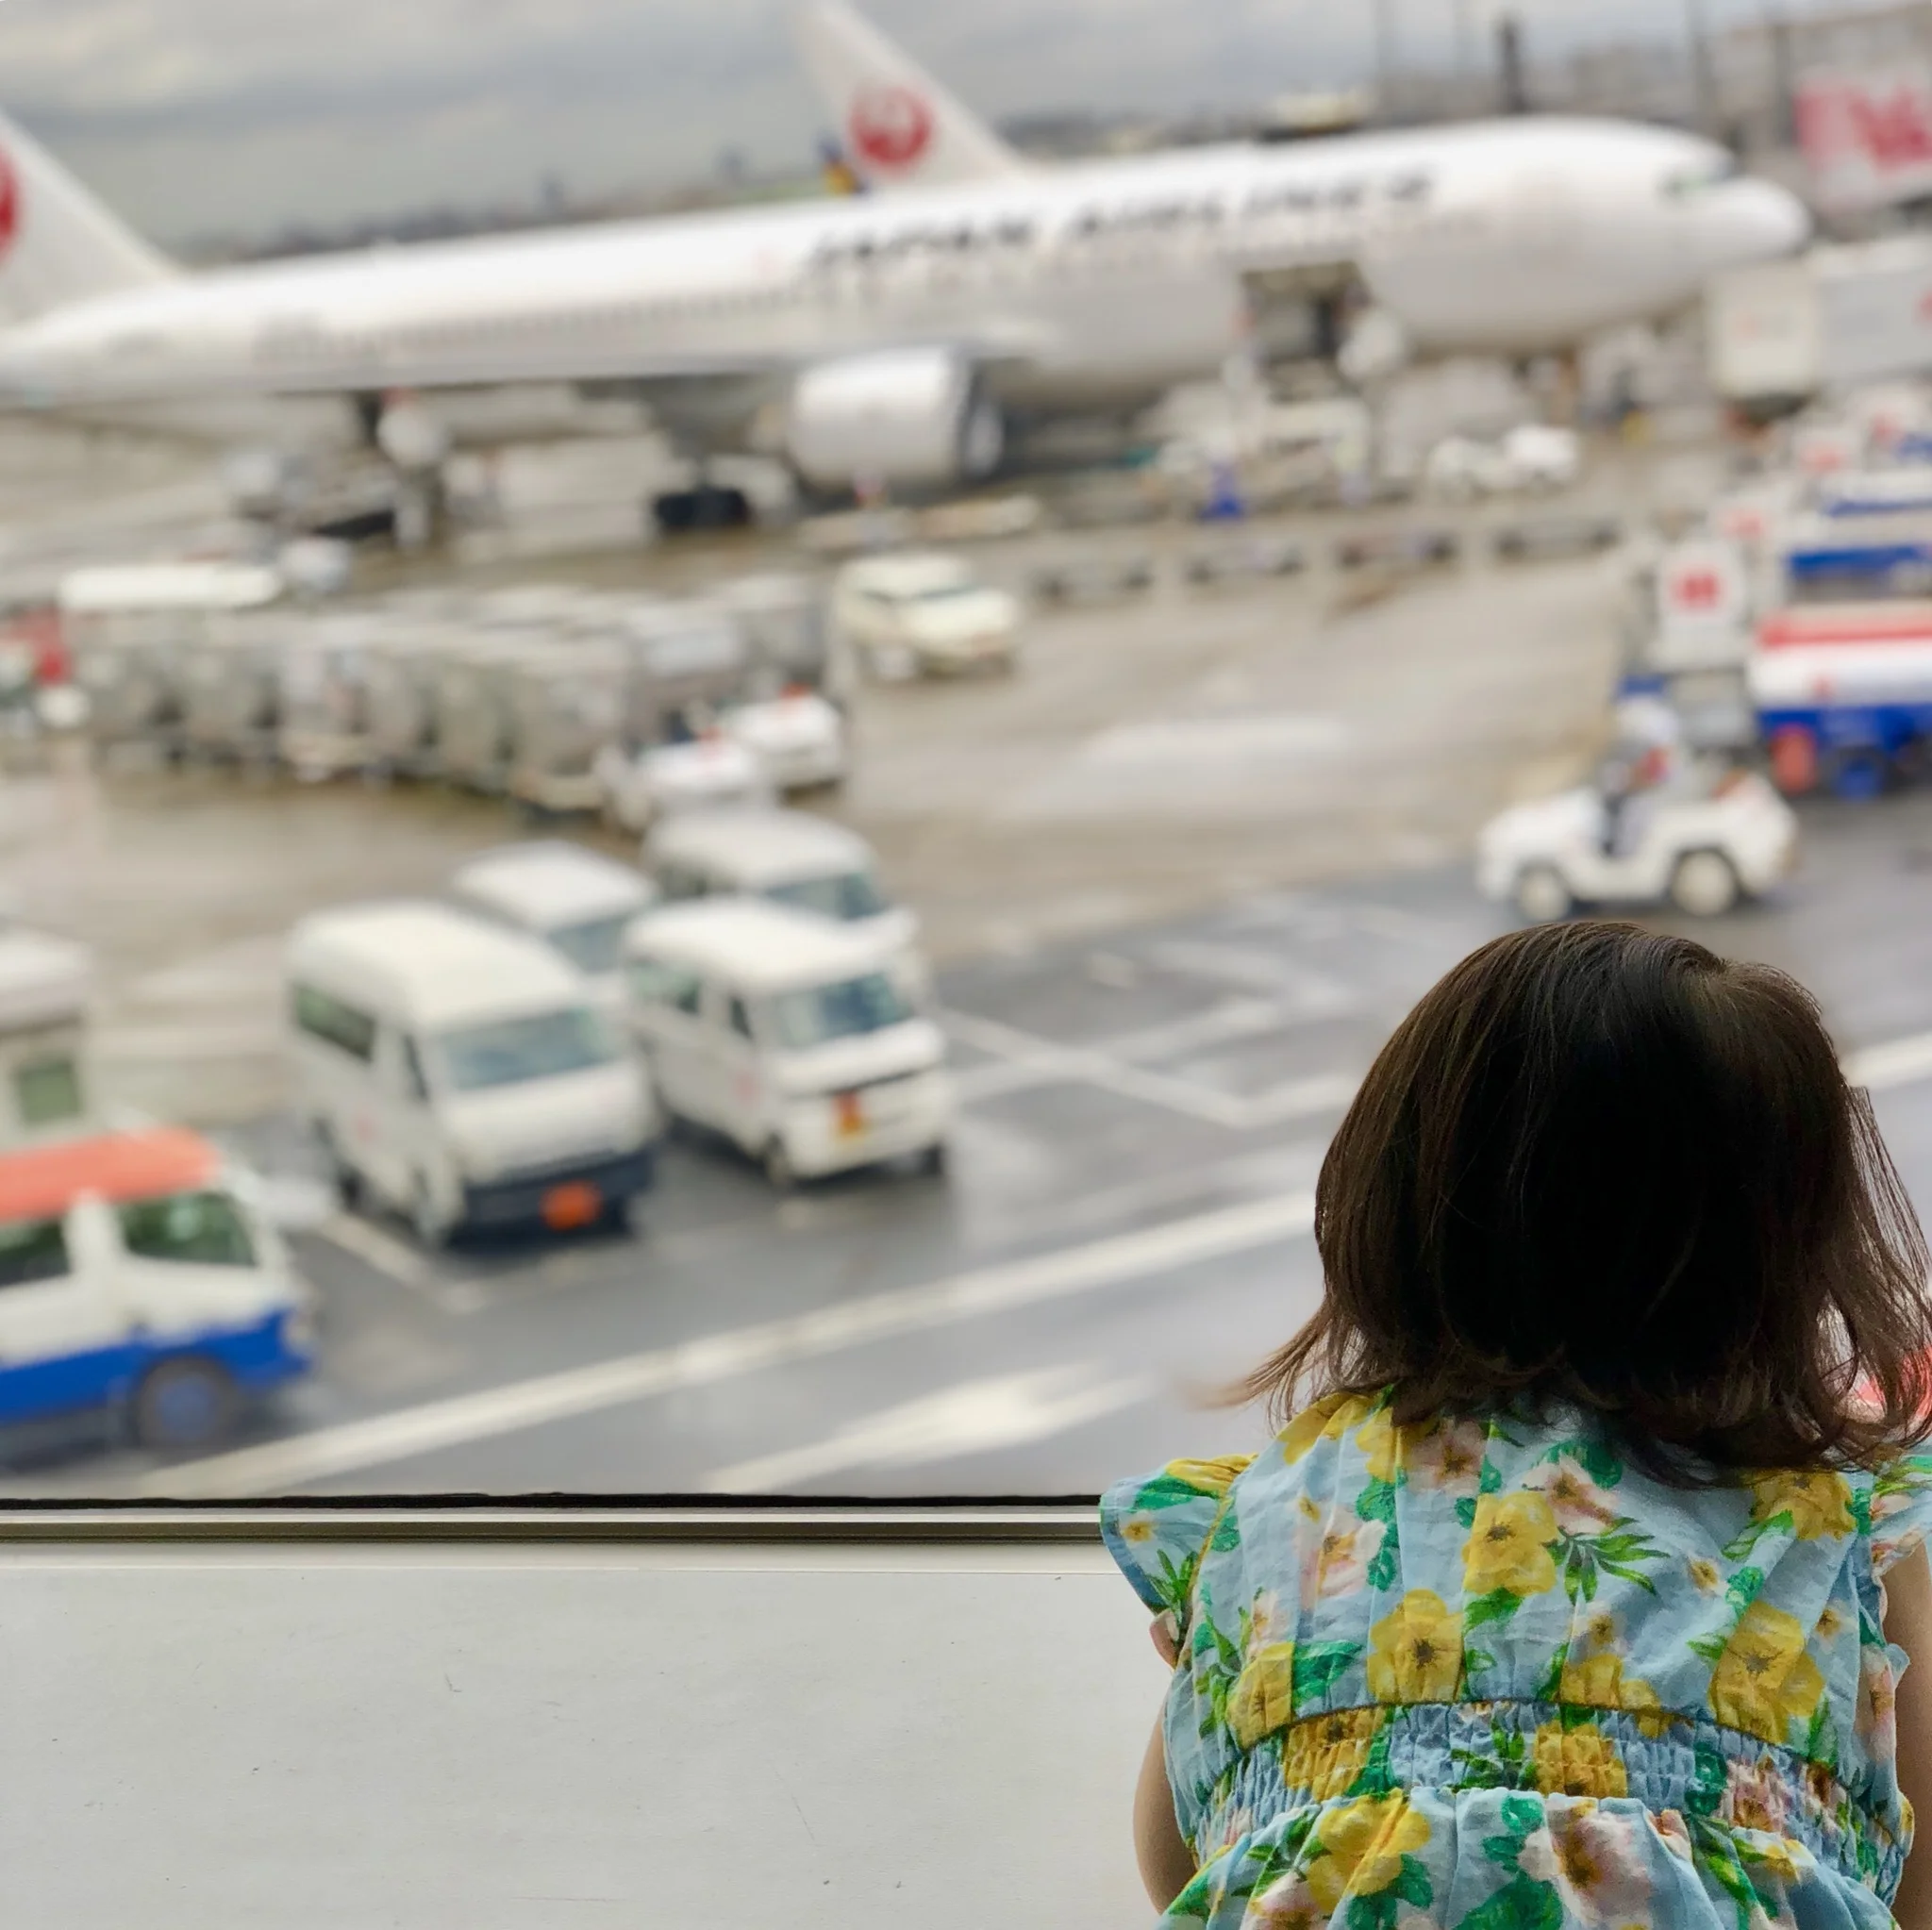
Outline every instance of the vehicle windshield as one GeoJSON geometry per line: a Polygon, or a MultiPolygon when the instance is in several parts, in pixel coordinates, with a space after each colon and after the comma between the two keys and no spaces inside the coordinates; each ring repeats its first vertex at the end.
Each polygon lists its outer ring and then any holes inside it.
{"type": "Polygon", "coordinates": [[[131,1204],[118,1209],[122,1239],[125,1251],[136,1258],[179,1264],[246,1268],[257,1263],[254,1242],[237,1204],[222,1192],[198,1192],[131,1204]]]}
{"type": "Polygon", "coordinates": [[[842,922],[858,922],[881,916],[892,907],[873,874],[864,870],[795,881],[769,888],[764,895],[773,903],[842,922]]]}
{"type": "Polygon", "coordinates": [[[565,1076],[612,1063],[620,1051],[603,1020],[589,1007],[572,1007],[553,1012],[446,1032],[432,1040],[448,1089],[460,1093],[500,1089],[565,1076]]]}
{"type": "Polygon", "coordinates": [[[781,995],[773,1002],[779,1039],[788,1050],[808,1051],[844,1040],[867,1036],[910,1022],[916,1015],[906,995],[888,974],[878,973],[842,983],[781,995]]]}
{"type": "Polygon", "coordinates": [[[617,972],[623,963],[625,936],[634,915],[629,913],[555,928],[548,935],[550,943],[582,972],[595,977],[617,972]]]}

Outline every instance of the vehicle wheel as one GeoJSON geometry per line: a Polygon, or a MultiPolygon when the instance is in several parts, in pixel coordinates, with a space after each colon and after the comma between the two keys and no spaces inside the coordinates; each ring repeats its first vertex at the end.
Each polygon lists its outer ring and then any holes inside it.
{"type": "Polygon", "coordinates": [[[1516,908],[1524,919],[1534,923],[1555,923],[1569,917],[1574,907],[1574,896],[1561,873],[1550,866],[1535,866],[1524,871],[1517,879],[1513,894],[1516,908]]]}
{"type": "Polygon", "coordinates": [[[363,1199],[365,1190],[360,1174],[344,1158],[326,1126],[318,1126],[316,1136],[328,1167],[331,1187],[338,1203],[344,1210],[354,1210],[363,1199]]]}
{"type": "Polygon", "coordinates": [[[189,1452],[217,1445],[231,1433],[241,1408],[240,1393],[232,1377],[218,1362],[199,1356],[185,1356],[162,1362],[143,1377],[133,1397],[131,1412],[134,1436],[141,1445],[152,1451],[166,1453],[189,1452]]]}
{"type": "Polygon", "coordinates": [[[924,1175],[935,1178],[942,1178],[949,1169],[949,1148],[945,1141],[940,1141],[928,1148],[920,1156],[919,1170],[924,1175]]]}
{"type": "Polygon", "coordinates": [[[774,1139],[767,1145],[761,1163],[768,1181],[775,1191],[788,1194],[796,1191],[800,1183],[799,1175],[782,1139],[774,1139]]]}
{"type": "Polygon", "coordinates": [[[1742,894],[1737,873],[1728,859],[1720,852],[1707,850],[1689,853],[1678,861],[1670,884],[1671,904],[1687,916],[1706,918],[1722,916],[1735,907],[1742,894]]]}
{"type": "Polygon", "coordinates": [[[438,1203],[426,1178],[419,1175],[412,1190],[409,1214],[410,1225],[420,1244],[429,1251],[440,1251],[448,1245],[454,1233],[454,1224],[438,1203]]]}

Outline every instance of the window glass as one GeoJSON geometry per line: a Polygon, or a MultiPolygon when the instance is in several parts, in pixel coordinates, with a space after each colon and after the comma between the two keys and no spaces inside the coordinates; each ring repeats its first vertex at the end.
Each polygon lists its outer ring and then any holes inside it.
{"type": "Polygon", "coordinates": [[[375,1020],[370,1015],[312,988],[297,986],[293,994],[294,1022],[301,1031],[366,1063],[374,1057],[377,1029],[375,1020]]]}
{"type": "Polygon", "coordinates": [[[550,942],[581,972],[597,976],[618,971],[623,961],[625,939],[633,914],[625,914],[615,917],[594,920],[554,929],[549,934],[550,942]]]}
{"type": "Polygon", "coordinates": [[[871,1034],[909,1022],[916,1014],[894,980],[881,973],[842,983],[783,995],[774,1002],[780,1037],[790,1050],[808,1050],[841,1040],[871,1034]]]}
{"type": "Polygon", "coordinates": [[[64,1220],[53,1220],[0,1223],[0,1289],[22,1287],[67,1277],[72,1272],[67,1247],[64,1220]]]}
{"type": "Polygon", "coordinates": [[[668,902],[686,902],[709,896],[709,884],[704,874],[696,870],[674,863],[659,867],[656,874],[662,896],[668,902]]]}
{"type": "Polygon", "coordinates": [[[882,915],[891,907],[874,877],[865,871],[858,871],[828,876],[792,881],[767,889],[764,894],[771,902],[842,922],[857,922],[882,915]]]}
{"type": "Polygon", "coordinates": [[[209,1266],[251,1267],[258,1257],[247,1226],[233,1200],[221,1193],[195,1192],[125,1205],[117,1210],[123,1244],[132,1256],[149,1260],[209,1266]]]}
{"type": "Polygon", "coordinates": [[[13,1078],[18,1114],[22,1124],[32,1129],[79,1119],[85,1111],[79,1071],[72,1057],[39,1060],[19,1066],[13,1078]]]}
{"type": "Polygon", "coordinates": [[[650,960],[635,961],[630,969],[630,983],[634,996],[642,1003],[669,1006],[695,1017],[699,1012],[702,1000],[702,979],[685,968],[650,960]]]}
{"type": "Polygon", "coordinates": [[[599,1015],[588,1007],[575,1007],[490,1024],[458,1029],[441,1035],[432,1042],[450,1088],[460,1093],[503,1088],[567,1075],[611,1063],[619,1057],[619,1045],[599,1015]]]}
{"type": "Polygon", "coordinates": [[[732,1032],[747,1040],[754,1039],[754,1030],[749,1008],[741,998],[734,996],[729,1001],[727,1010],[727,1023],[732,1032]]]}

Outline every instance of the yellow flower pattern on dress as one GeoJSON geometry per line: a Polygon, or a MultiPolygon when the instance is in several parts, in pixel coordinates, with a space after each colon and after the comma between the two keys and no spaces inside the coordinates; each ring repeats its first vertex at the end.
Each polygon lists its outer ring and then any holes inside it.
{"type": "Polygon", "coordinates": [[[1763,1473],[1751,1479],[1754,1522],[1768,1522],[1782,1515],[1790,1515],[1793,1532],[1801,1541],[1852,1535],[1857,1527],[1851,1512],[1852,1491],[1844,1477],[1832,1472],[1763,1473]]]}
{"type": "Polygon", "coordinates": [[[1164,1920],[1176,1930],[1887,1930],[1912,1824],[1895,1776],[1895,1696],[1876,1575],[1932,1529],[1932,1454],[1877,1471],[1747,1472],[1686,1489],[1655,1479],[1598,1420],[1560,1409],[1541,1418],[1468,1414],[1396,1429],[1390,1397],[1346,1394],[1316,1403],[1255,1460],[1183,1461],[1109,1491],[1101,1513],[1108,1547],[1150,1609],[1175,1616],[1183,1650],[1170,1685],[1163,1739],[1175,1817],[1200,1868],[1164,1920]]]}
{"type": "Polygon", "coordinates": [[[1557,1569],[1550,1546],[1558,1536],[1555,1513],[1548,1499],[1538,1493],[1521,1492],[1506,1496],[1483,1496],[1478,1502],[1464,1555],[1464,1588],[1471,1596],[1487,1595],[1499,1589],[1522,1599],[1546,1592],[1557,1585],[1557,1569]]]}
{"type": "Polygon", "coordinates": [[[1727,1642],[1711,1676],[1709,1705],[1718,1721],[1774,1743],[1787,1743],[1792,1724],[1808,1722],[1824,1691],[1824,1679],[1816,1664],[1807,1653],[1807,1631],[1795,1618],[1759,1600],[1750,1605],[1727,1642]]]}
{"type": "Polygon", "coordinates": [[[1358,1396],[1333,1396],[1304,1410],[1278,1438],[1285,1462],[1291,1466],[1307,1456],[1320,1440],[1340,1439],[1370,1414],[1371,1403],[1358,1396]]]}
{"type": "Polygon", "coordinates": [[[1372,1896],[1388,1889],[1401,1876],[1403,1856],[1426,1845],[1430,1836],[1429,1824],[1399,1793],[1379,1799],[1365,1797],[1324,1813],[1313,1835],[1318,1853],[1307,1866],[1307,1880],[1319,1904],[1332,1913],[1347,1896],[1372,1896]]]}
{"type": "Polygon", "coordinates": [[[1542,1724],[1535,1734],[1531,1756],[1536,1787],[1544,1792],[1598,1798],[1623,1797],[1628,1793],[1627,1775],[1621,1756],[1603,1730],[1592,1724],[1567,1725],[1562,1721],[1542,1724]]]}
{"type": "Polygon", "coordinates": [[[1405,1596],[1391,1614],[1372,1628],[1367,1671],[1368,1691],[1380,1702],[1407,1704],[1448,1701],[1455,1695],[1462,1669],[1462,1619],[1431,1590],[1416,1590],[1405,1596]]]}
{"type": "Polygon", "coordinates": [[[1262,1738],[1289,1726],[1293,1717],[1293,1642],[1280,1642],[1262,1648],[1247,1662],[1238,1679],[1228,1707],[1228,1725],[1239,1746],[1249,1749],[1262,1738]]]}

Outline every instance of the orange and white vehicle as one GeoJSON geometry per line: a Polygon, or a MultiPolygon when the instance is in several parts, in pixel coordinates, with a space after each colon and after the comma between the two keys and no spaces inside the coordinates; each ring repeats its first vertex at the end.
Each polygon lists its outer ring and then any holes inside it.
{"type": "Polygon", "coordinates": [[[168,1452],[212,1446],[230,1433],[253,1403],[307,1373],[313,1361],[314,1331],[309,1290],[293,1268],[281,1240],[256,1204],[246,1176],[229,1170],[216,1146],[186,1130],[103,1135],[0,1155],[0,1427],[50,1422],[97,1409],[117,1417],[140,1444],[168,1452]]]}

